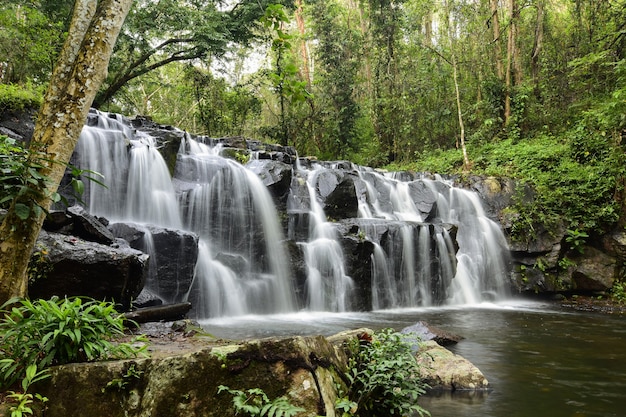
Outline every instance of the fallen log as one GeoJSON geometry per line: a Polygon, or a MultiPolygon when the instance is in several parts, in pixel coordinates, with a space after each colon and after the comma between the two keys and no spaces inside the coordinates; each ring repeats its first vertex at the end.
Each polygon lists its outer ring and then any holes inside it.
{"type": "Polygon", "coordinates": [[[181,303],[171,304],[147,307],[124,313],[126,319],[141,323],[164,321],[173,321],[183,319],[192,307],[191,302],[183,302],[181,303]]]}

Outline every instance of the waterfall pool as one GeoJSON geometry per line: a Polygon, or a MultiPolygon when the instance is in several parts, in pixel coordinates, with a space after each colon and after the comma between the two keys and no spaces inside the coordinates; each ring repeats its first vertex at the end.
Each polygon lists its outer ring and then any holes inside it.
{"type": "Polygon", "coordinates": [[[523,301],[508,301],[496,304],[481,304],[469,306],[389,310],[360,313],[301,313],[262,316],[258,315],[205,320],[200,323],[208,332],[219,337],[238,339],[292,335],[332,334],[347,329],[366,327],[377,329],[390,327],[397,330],[421,320],[446,330],[462,335],[466,338],[449,349],[471,361],[485,374],[493,390],[487,393],[460,393],[423,396],[419,402],[435,417],[599,417],[626,416],[626,317],[566,310],[554,304],[523,301]]]}

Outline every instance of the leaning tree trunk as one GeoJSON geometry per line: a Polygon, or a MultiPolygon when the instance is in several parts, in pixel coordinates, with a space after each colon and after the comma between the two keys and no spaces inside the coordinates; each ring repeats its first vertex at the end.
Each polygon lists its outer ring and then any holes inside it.
{"type": "Polygon", "coordinates": [[[27,295],[27,272],[28,262],[45,216],[45,212],[34,210],[37,206],[46,209],[50,207],[53,195],[57,189],[76,144],[96,93],[106,76],[109,60],[120,29],[132,4],[132,0],[76,0],[69,32],[53,73],[43,104],[38,115],[31,143],[31,155],[45,155],[36,161],[40,166],[38,174],[46,178],[45,184],[41,185],[26,199],[19,197],[13,202],[0,228],[0,304],[14,297],[27,295]],[[16,205],[25,205],[31,208],[30,215],[23,221],[15,210],[16,205]]]}

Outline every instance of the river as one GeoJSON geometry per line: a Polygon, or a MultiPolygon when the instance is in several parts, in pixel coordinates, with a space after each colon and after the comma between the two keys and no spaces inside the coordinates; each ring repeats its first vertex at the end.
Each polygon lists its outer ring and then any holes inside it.
{"type": "Polygon", "coordinates": [[[450,349],[478,366],[490,382],[492,390],[484,394],[427,395],[419,401],[435,417],[596,417],[626,416],[626,317],[572,311],[547,303],[514,301],[495,304],[484,304],[468,307],[457,307],[390,310],[367,313],[300,313],[281,315],[214,319],[201,322],[204,328],[215,336],[239,339],[270,336],[323,334],[328,335],[347,329],[362,327],[379,328],[391,327],[397,330],[421,320],[446,330],[462,335],[466,338],[450,349]]]}

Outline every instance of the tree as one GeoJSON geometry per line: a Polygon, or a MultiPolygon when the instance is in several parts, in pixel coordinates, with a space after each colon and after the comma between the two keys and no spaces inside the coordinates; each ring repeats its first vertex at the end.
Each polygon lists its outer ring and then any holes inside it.
{"type": "Polygon", "coordinates": [[[34,79],[47,80],[52,69],[56,55],[62,44],[64,28],[62,23],[52,20],[41,11],[27,4],[10,4],[0,9],[0,82],[9,83],[23,84],[34,79]]]}
{"type": "Polygon", "coordinates": [[[460,90],[458,78],[458,66],[457,59],[453,43],[455,37],[450,24],[451,6],[448,0],[444,0],[445,15],[444,18],[444,25],[449,39],[450,47],[450,63],[453,69],[453,78],[455,89],[455,95],[460,135],[460,146],[462,150],[464,163],[463,164],[465,170],[469,170],[470,166],[465,140],[465,128],[462,113],[460,90]]]}
{"type": "Polygon", "coordinates": [[[15,296],[24,296],[27,292],[27,265],[47,210],[62,178],[87,116],[90,107],[97,91],[106,76],[108,63],[121,27],[133,0],[76,0],[67,37],[54,69],[46,95],[38,116],[30,147],[31,155],[39,160],[28,162],[34,168],[28,172],[34,178],[44,178],[45,182],[34,181],[32,192],[19,194],[13,201],[0,227],[0,302],[4,302],[15,296]]]}
{"type": "Polygon", "coordinates": [[[357,132],[356,125],[361,112],[354,93],[357,85],[357,74],[361,48],[362,44],[359,32],[352,29],[341,21],[340,16],[350,16],[350,11],[344,9],[334,1],[313,1],[311,9],[318,42],[316,49],[316,56],[318,60],[321,74],[316,79],[319,94],[315,93],[321,104],[325,128],[320,143],[324,156],[332,158],[347,158],[357,146],[357,132]]]}
{"type": "Polygon", "coordinates": [[[246,44],[259,35],[260,27],[259,19],[263,17],[267,6],[274,3],[290,5],[294,2],[286,0],[239,1],[225,10],[221,1],[205,1],[197,0],[182,2],[175,0],[162,0],[160,1],[135,1],[122,32],[111,61],[110,74],[105,81],[104,89],[97,94],[93,104],[97,109],[111,100],[127,83],[152,71],[173,62],[191,62],[204,59],[212,55],[222,56],[232,43],[246,44]]]}

